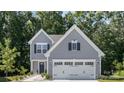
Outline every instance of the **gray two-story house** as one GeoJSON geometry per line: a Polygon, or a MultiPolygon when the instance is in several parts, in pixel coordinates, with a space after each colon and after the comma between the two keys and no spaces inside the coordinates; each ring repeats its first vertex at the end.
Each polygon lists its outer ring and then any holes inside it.
{"type": "Polygon", "coordinates": [[[49,35],[42,29],[28,42],[30,45],[30,54],[31,72],[33,72],[35,74],[39,74],[45,72],[49,74],[52,78],[53,79],[94,79],[98,78],[101,74],[101,57],[105,55],[104,54],[80,29],[75,25],[74,25],[63,35],[49,35]]]}

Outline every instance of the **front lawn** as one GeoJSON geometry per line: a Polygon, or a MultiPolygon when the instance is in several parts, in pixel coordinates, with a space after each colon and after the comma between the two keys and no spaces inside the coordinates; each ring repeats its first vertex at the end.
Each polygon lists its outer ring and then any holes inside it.
{"type": "Polygon", "coordinates": [[[26,76],[11,76],[7,77],[0,77],[0,82],[4,82],[13,81],[18,81],[24,78],[26,76]]]}
{"type": "Polygon", "coordinates": [[[104,80],[100,79],[97,81],[102,82],[124,82],[124,80],[104,80]]]}
{"type": "Polygon", "coordinates": [[[104,76],[103,74],[100,78],[99,80],[98,78],[98,81],[103,82],[124,82],[124,76],[121,76],[114,74],[110,76],[104,76]]]}
{"type": "Polygon", "coordinates": [[[3,82],[12,81],[10,80],[9,79],[4,77],[0,77],[0,82],[3,82]]]}
{"type": "Polygon", "coordinates": [[[12,76],[4,77],[0,77],[0,82],[4,82],[13,81],[19,81],[27,77],[28,76],[30,75],[18,75],[16,76],[12,76]]]}

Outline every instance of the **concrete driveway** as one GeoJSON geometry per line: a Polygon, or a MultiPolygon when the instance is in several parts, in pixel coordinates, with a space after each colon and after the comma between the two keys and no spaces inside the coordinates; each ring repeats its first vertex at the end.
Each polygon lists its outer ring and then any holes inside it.
{"type": "Polygon", "coordinates": [[[33,81],[40,81],[44,79],[40,76],[42,75],[34,75],[30,77],[26,78],[28,79],[21,80],[24,81],[28,81],[26,82],[30,81],[28,82],[33,81]]]}
{"type": "Polygon", "coordinates": [[[52,81],[59,82],[99,82],[96,80],[54,80],[52,81]]]}
{"type": "MultiPolygon", "coordinates": [[[[27,79],[22,80],[20,81],[28,82],[32,82],[33,80],[33,82],[37,81],[35,82],[40,81],[44,80],[43,79],[41,75],[34,75],[32,76],[27,78],[27,79]]],[[[45,80],[48,81],[61,82],[99,82],[96,80],[45,80]]]]}

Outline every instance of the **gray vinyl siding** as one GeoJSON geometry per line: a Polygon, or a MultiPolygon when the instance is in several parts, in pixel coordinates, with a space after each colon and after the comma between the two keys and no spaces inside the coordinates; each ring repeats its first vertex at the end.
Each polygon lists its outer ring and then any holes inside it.
{"type": "Polygon", "coordinates": [[[30,60],[36,60],[45,59],[47,58],[43,55],[45,54],[39,53],[34,53],[34,44],[39,43],[46,43],[50,44],[50,48],[52,45],[52,43],[50,39],[43,33],[43,32],[39,34],[34,40],[30,46],[30,60]]]}
{"type": "Polygon", "coordinates": [[[50,57],[53,59],[96,59],[96,61],[99,61],[98,54],[98,53],[87,41],[83,39],[79,33],[75,31],[72,31],[58,46],[51,52],[50,57]],[[79,50],[81,51],[74,51],[76,50],[69,51],[68,48],[68,43],[72,41],[73,40],[78,40],[78,42],[80,42],[81,49],[79,50]]]}
{"type": "MultiPolygon", "coordinates": [[[[50,59],[96,59],[96,62],[99,62],[98,52],[83,38],[81,36],[78,32],[74,31],[72,31],[58,46],[52,51],[50,55],[50,59]],[[79,43],[80,41],[80,51],[72,51],[74,50],[70,51],[68,49],[68,43],[72,41],[70,40],[78,40],[79,43]]],[[[99,64],[96,63],[96,77],[98,77],[100,72],[100,68],[99,64]]]]}
{"type": "Polygon", "coordinates": [[[97,62],[96,65],[96,78],[99,78],[100,76],[100,68],[101,70],[100,66],[100,62],[97,62]]]}
{"type": "Polygon", "coordinates": [[[48,65],[49,63],[48,68],[48,73],[50,77],[52,77],[53,67],[53,63],[51,58],[48,59],[48,65]]]}
{"type": "Polygon", "coordinates": [[[37,74],[38,70],[38,61],[33,61],[33,67],[32,71],[33,69],[33,74],[37,74]]]}

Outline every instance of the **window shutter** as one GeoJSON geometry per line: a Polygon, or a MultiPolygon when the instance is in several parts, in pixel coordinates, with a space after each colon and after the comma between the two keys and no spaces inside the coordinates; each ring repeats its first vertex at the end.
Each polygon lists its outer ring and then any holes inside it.
{"type": "Polygon", "coordinates": [[[47,48],[49,51],[50,48],[50,44],[47,44],[47,48]]]}
{"type": "Polygon", "coordinates": [[[77,50],[80,50],[80,43],[78,41],[77,46],[77,50]]]}
{"type": "Polygon", "coordinates": [[[36,53],[36,44],[34,44],[34,53],[36,53]]]}
{"type": "Polygon", "coordinates": [[[68,50],[71,51],[72,49],[71,42],[69,42],[68,45],[68,50]]]}

